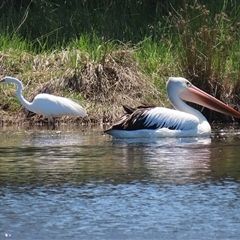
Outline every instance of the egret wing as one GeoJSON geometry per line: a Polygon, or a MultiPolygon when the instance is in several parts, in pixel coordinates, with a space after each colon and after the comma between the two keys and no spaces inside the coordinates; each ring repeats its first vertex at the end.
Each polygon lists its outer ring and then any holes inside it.
{"type": "Polygon", "coordinates": [[[38,94],[35,98],[32,104],[33,104],[37,112],[47,116],[51,116],[54,117],[58,116],[69,115],[82,116],[82,117],[86,116],[86,112],[85,109],[75,102],[70,99],[62,97],[52,95],[48,94],[38,94]]]}

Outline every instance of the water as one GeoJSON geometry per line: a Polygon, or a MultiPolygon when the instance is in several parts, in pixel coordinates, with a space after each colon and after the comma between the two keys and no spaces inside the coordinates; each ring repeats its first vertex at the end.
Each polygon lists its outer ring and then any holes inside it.
{"type": "Polygon", "coordinates": [[[102,135],[100,128],[62,128],[57,131],[49,131],[43,128],[28,129],[6,128],[0,129],[0,211],[0,239],[239,239],[240,233],[240,130],[232,128],[225,129],[220,126],[218,130],[214,131],[212,138],[199,139],[195,138],[147,140],[113,140],[108,136],[102,135]]]}

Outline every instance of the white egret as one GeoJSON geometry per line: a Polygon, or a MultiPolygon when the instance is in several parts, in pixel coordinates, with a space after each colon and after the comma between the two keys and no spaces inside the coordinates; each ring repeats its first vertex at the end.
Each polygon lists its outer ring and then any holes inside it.
{"type": "Polygon", "coordinates": [[[87,115],[85,109],[77,103],[67,98],[51,95],[52,94],[43,93],[36,95],[33,101],[31,102],[28,101],[23,97],[22,92],[23,86],[22,82],[18,79],[13,77],[7,76],[0,80],[0,84],[13,83],[15,83],[17,86],[16,94],[21,103],[30,111],[39,114],[41,114],[47,117],[49,123],[53,122],[53,127],[55,127],[55,123],[54,119],[55,117],[59,117],[64,115],[85,117],[87,115]]]}
{"type": "Polygon", "coordinates": [[[132,138],[136,137],[138,138],[161,137],[188,137],[209,136],[211,133],[211,129],[210,125],[202,113],[186,104],[183,100],[199,104],[203,106],[222,113],[239,118],[240,118],[240,112],[237,111],[215,98],[196,87],[183,77],[169,77],[167,84],[167,93],[170,101],[175,109],[170,109],[162,107],[150,106],[141,106],[135,109],[127,106],[124,107],[127,113],[121,117],[119,121],[104,132],[116,138],[132,138]]]}

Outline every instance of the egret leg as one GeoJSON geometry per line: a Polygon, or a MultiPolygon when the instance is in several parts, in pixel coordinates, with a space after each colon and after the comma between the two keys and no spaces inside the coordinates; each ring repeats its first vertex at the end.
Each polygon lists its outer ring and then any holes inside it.
{"type": "Polygon", "coordinates": [[[56,126],[54,117],[52,120],[52,126],[53,124],[52,130],[55,130],[56,126]]]}
{"type": "Polygon", "coordinates": [[[48,117],[48,125],[49,127],[52,123],[52,130],[55,130],[56,125],[55,124],[55,119],[52,117],[48,117]]]}

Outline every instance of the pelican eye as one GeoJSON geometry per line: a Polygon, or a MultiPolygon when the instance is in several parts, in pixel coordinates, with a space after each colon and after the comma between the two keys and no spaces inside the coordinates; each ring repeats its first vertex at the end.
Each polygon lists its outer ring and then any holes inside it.
{"type": "Polygon", "coordinates": [[[186,82],[186,86],[189,87],[191,86],[191,83],[187,81],[186,82]]]}

